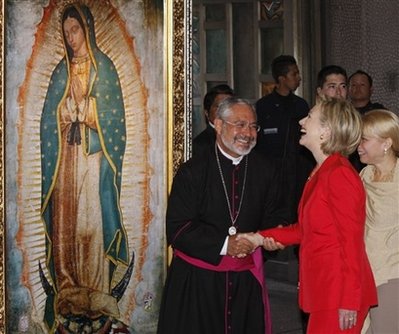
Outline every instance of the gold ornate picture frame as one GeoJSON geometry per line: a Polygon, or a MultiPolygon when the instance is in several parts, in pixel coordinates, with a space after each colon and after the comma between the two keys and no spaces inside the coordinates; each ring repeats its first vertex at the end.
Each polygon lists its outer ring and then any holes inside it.
{"type": "MultiPolygon", "coordinates": [[[[127,140],[128,162],[124,166],[124,171],[139,161],[142,167],[135,173],[142,177],[130,179],[131,186],[122,184],[122,194],[125,190],[125,202],[121,203],[124,218],[130,225],[127,230],[134,253],[134,265],[127,291],[134,306],[124,301],[122,321],[134,333],[155,333],[157,310],[166,270],[167,257],[163,229],[167,195],[174,174],[180,164],[189,157],[191,142],[191,64],[190,33],[191,1],[177,0],[144,0],[143,20],[147,25],[149,32],[134,30],[134,25],[122,26],[135,1],[100,1],[88,0],[74,1],[52,0],[49,6],[43,1],[43,16],[36,22],[31,21],[33,39],[30,45],[26,39],[27,57],[24,61],[23,72],[14,73],[10,59],[19,59],[21,55],[17,48],[6,48],[19,37],[12,29],[13,19],[23,14],[13,1],[3,1],[0,16],[1,37],[0,116],[0,279],[0,333],[13,332],[51,332],[55,329],[44,326],[42,322],[45,295],[32,291],[43,286],[42,274],[51,283],[51,276],[47,270],[33,264],[38,258],[43,265],[46,259],[46,255],[31,256],[44,250],[45,246],[40,240],[38,249],[29,248],[47,232],[39,229],[30,234],[25,231],[38,225],[40,202],[29,189],[41,186],[33,166],[40,167],[40,158],[29,151],[32,144],[38,151],[40,130],[33,130],[40,122],[40,112],[33,113],[34,108],[40,111],[42,107],[28,101],[36,96],[43,106],[44,92],[48,85],[51,69],[42,70],[48,62],[37,62],[46,52],[37,52],[38,41],[61,40],[61,34],[44,37],[43,17],[49,19],[47,27],[51,26],[51,10],[57,10],[57,6],[75,2],[87,5],[93,12],[94,20],[105,20],[110,18],[123,33],[123,37],[138,60],[140,86],[143,90],[143,115],[130,116],[127,140]],[[151,50],[154,57],[147,61],[150,45],[140,49],[144,42],[154,37],[163,57],[151,50]],[[25,79],[17,86],[18,94],[13,95],[7,90],[14,76],[23,73],[25,79]],[[137,119],[145,129],[151,129],[140,137],[135,134],[137,119]],[[14,305],[28,300],[33,302],[25,308],[19,308],[14,305]],[[13,276],[16,268],[21,271],[18,283],[13,276]],[[114,21],[112,16],[124,12],[126,16],[114,21]],[[48,80],[37,82],[38,72],[48,80]],[[20,253],[20,261],[14,264],[15,253],[20,253]],[[147,148],[134,153],[139,145],[143,145],[147,148]],[[141,201],[130,202],[131,197],[140,197],[141,201]],[[138,225],[132,217],[141,217],[138,225]],[[162,18],[162,33],[158,30],[162,18]],[[135,185],[140,185],[140,191],[135,191],[135,185]],[[35,94],[30,95],[33,89],[39,89],[35,94]],[[14,6],[14,12],[10,14],[10,6],[14,6]],[[134,142],[129,144],[129,138],[134,138],[134,142]],[[25,82],[33,77],[35,81],[25,82]],[[162,84],[157,84],[154,76],[162,84]],[[35,72],[36,65],[41,69],[35,72]],[[33,156],[36,162],[30,162],[33,156]]],[[[122,61],[115,52],[112,59],[120,71],[122,61]]],[[[111,55],[115,44],[108,46],[102,41],[101,47],[111,55]]],[[[40,1],[24,1],[25,6],[40,6],[40,1]]],[[[100,27],[102,37],[106,36],[108,28],[100,27]]],[[[127,95],[126,99],[128,106],[135,100],[127,95]]],[[[61,59],[60,48],[54,50],[54,54],[61,59]]],[[[120,80],[123,88],[124,72],[120,80]]],[[[129,178],[130,172],[121,177],[129,178]]]]}
{"type": "Polygon", "coordinates": [[[172,60],[169,64],[170,68],[170,77],[172,80],[168,94],[168,98],[170,98],[170,110],[172,110],[168,130],[170,144],[168,151],[171,155],[169,159],[169,185],[171,185],[172,178],[180,164],[189,158],[191,154],[192,130],[192,37],[192,0],[173,0],[171,13],[173,17],[169,21],[173,25],[171,28],[173,38],[168,48],[168,52],[172,60]]]}

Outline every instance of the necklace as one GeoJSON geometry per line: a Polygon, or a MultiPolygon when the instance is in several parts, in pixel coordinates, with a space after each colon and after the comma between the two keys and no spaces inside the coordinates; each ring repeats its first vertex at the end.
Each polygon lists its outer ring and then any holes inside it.
{"type": "Polygon", "coordinates": [[[86,55],[73,57],[72,59],[72,63],[76,64],[80,64],[87,61],[88,59],[89,61],[89,54],[86,55]]]}
{"type": "Polygon", "coordinates": [[[73,58],[71,62],[72,63],[71,66],[73,74],[78,75],[80,75],[88,73],[90,69],[90,61],[89,55],[85,55],[87,56],[75,57],[73,58]]]}
{"type": "Polygon", "coordinates": [[[382,174],[382,172],[379,172],[375,166],[373,166],[373,181],[376,182],[392,182],[394,177],[394,174],[396,167],[397,160],[396,160],[391,170],[387,173],[386,174],[382,174]]]}
{"type": "Polygon", "coordinates": [[[248,156],[245,157],[245,168],[243,185],[242,189],[241,196],[237,213],[234,218],[230,203],[224,178],[217,150],[217,144],[215,144],[215,151],[216,159],[221,180],[223,186],[224,192],[228,207],[231,223],[232,224],[229,228],[227,233],[231,236],[235,235],[237,232],[237,228],[235,227],[235,223],[239,215],[241,208],[243,200],[245,189],[247,174],[248,160],[248,156]]]}

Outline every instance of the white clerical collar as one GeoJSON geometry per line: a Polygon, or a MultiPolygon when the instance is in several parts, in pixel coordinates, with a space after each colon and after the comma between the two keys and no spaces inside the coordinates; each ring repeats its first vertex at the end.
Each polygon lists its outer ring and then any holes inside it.
{"type": "Polygon", "coordinates": [[[219,144],[217,144],[218,148],[223,155],[230,160],[231,160],[233,165],[238,165],[241,161],[243,157],[244,156],[234,157],[232,156],[227,153],[221,148],[219,144]]]}
{"type": "Polygon", "coordinates": [[[208,125],[209,124],[214,130],[215,128],[215,127],[213,123],[209,121],[208,125]]]}

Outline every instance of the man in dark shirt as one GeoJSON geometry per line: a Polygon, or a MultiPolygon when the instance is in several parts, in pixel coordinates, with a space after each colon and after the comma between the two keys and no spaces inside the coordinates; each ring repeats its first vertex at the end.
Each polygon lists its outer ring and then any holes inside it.
{"type": "Polygon", "coordinates": [[[314,165],[314,161],[309,152],[303,147],[299,145],[300,133],[299,120],[308,115],[309,107],[306,101],[293,93],[299,86],[301,79],[295,58],[289,55],[281,55],[273,60],[272,65],[272,73],[276,86],[272,93],[261,98],[256,104],[256,110],[258,119],[258,123],[261,127],[257,143],[256,149],[267,156],[278,160],[281,165],[282,181],[282,188],[285,194],[284,199],[284,203],[288,211],[287,213],[288,223],[296,222],[297,208],[304,184],[314,165]]]}
{"type": "MultiPolygon", "coordinates": [[[[354,107],[358,110],[361,115],[365,114],[367,111],[375,109],[386,109],[383,105],[379,103],[374,103],[370,100],[373,90],[373,81],[371,76],[363,70],[358,70],[349,77],[349,97],[354,107]]],[[[359,173],[366,165],[361,162],[357,151],[356,151],[350,155],[349,159],[354,167],[355,167],[359,173]]]]}
{"type": "Polygon", "coordinates": [[[370,110],[377,109],[386,109],[383,105],[379,103],[374,103],[370,100],[373,90],[373,81],[371,76],[363,70],[358,70],[349,77],[349,96],[351,101],[353,105],[362,115],[370,110]]]}
{"type": "Polygon", "coordinates": [[[346,100],[347,98],[348,91],[347,84],[347,73],[345,69],[340,66],[336,65],[327,65],[322,68],[318,73],[317,78],[317,84],[316,91],[318,96],[322,96],[346,100]]]}
{"type": "Polygon", "coordinates": [[[216,137],[214,126],[214,121],[216,116],[216,112],[219,105],[223,100],[234,95],[234,92],[232,88],[225,84],[221,84],[214,87],[205,95],[203,103],[204,110],[207,123],[206,129],[204,130],[194,138],[193,143],[192,155],[194,156],[205,149],[210,145],[214,146],[216,137]]]}

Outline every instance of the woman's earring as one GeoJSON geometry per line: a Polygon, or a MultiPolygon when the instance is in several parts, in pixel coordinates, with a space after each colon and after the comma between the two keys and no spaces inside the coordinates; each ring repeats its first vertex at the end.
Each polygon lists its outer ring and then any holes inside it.
{"type": "Polygon", "coordinates": [[[388,150],[389,149],[385,147],[384,150],[384,155],[386,155],[388,150]]]}

